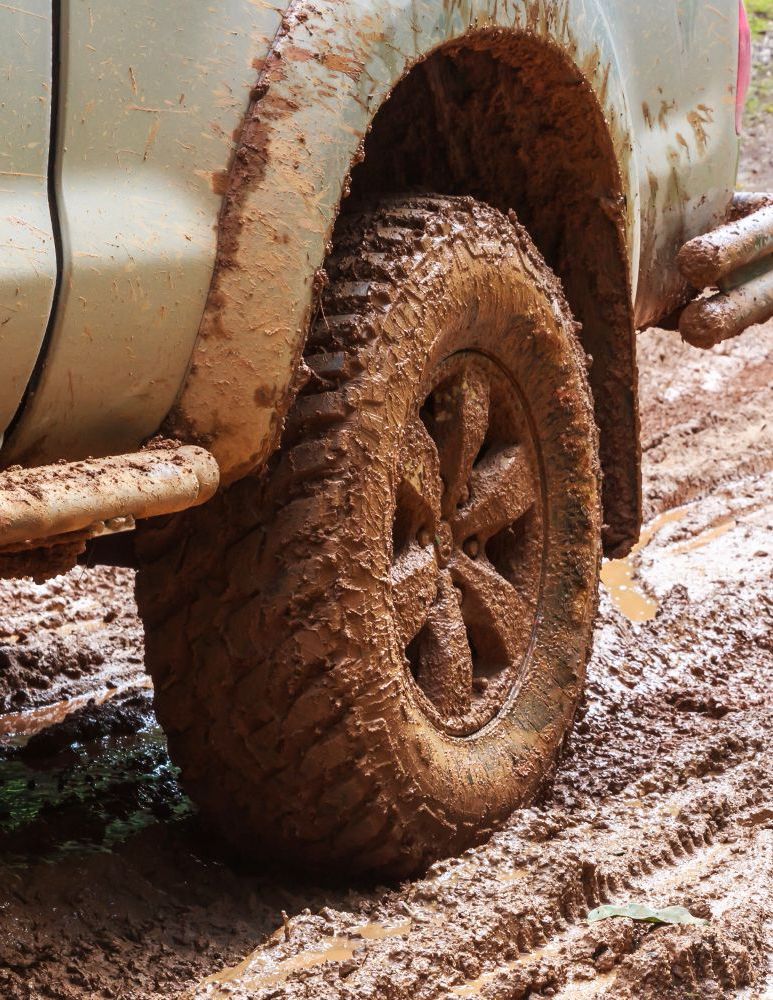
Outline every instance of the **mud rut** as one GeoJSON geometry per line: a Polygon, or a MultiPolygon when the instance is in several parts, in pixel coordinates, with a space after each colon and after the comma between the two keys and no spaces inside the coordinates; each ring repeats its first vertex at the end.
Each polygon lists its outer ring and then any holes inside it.
{"type": "Polygon", "coordinates": [[[168,763],[141,670],[141,638],[126,570],[78,571],[43,586],[5,581],[0,592],[0,994],[7,998],[329,997],[380,998],[485,997],[760,998],[773,995],[773,774],[769,750],[773,721],[773,594],[773,329],[773,323],[705,355],[680,345],[676,335],[654,330],[640,337],[648,542],[625,563],[608,567],[585,703],[554,783],[536,807],[517,815],[488,844],[434,866],[425,878],[398,886],[319,886],[270,866],[251,873],[217,860],[217,846],[206,841],[168,763]],[[619,919],[589,926],[583,918],[599,902],[629,900],[656,905],[682,904],[711,921],[704,927],[658,928],[619,919]]]}

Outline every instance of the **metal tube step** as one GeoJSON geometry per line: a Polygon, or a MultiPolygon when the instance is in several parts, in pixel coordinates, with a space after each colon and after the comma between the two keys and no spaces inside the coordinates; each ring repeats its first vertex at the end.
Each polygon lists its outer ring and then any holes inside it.
{"type": "Polygon", "coordinates": [[[741,333],[750,326],[765,322],[773,316],[773,195],[755,194],[737,194],[729,211],[730,221],[708,233],[690,240],[680,250],[677,259],[682,274],[695,289],[718,287],[719,291],[714,295],[697,298],[682,310],[679,320],[679,331],[685,341],[695,347],[710,348],[741,333]]]}
{"type": "Polygon", "coordinates": [[[0,550],[44,546],[49,539],[58,545],[63,537],[71,537],[101,524],[124,518],[138,519],[173,513],[205,502],[217,491],[220,470],[214,457],[202,447],[171,445],[128,454],[31,468],[14,467],[0,473],[0,550]]]}

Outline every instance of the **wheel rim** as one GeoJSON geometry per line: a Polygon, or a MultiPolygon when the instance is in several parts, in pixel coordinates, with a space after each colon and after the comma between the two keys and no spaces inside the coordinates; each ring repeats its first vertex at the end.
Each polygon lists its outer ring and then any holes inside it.
{"type": "Polygon", "coordinates": [[[493,361],[476,351],[454,353],[433,372],[424,402],[407,424],[398,457],[391,586],[397,631],[413,688],[426,715],[439,728],[459,737],[473,734],[494,719],[515,694],[527,661],[539,610],[544,547],[542,481],[534,436],[523,396],[509,376],[493,361]]]}

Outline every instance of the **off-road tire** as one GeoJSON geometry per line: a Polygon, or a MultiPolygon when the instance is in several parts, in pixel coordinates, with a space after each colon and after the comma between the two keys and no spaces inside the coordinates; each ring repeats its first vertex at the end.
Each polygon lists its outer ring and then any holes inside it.
{"type": "Polygon", "coordinates": [[[187,788],[207,819],[242,853],[401,876],[482,839],[516,807],[529,801],[553,767],[580,697],[596,609],[600,543],[598,442],[583,353],[561,287],[517,221],[468,198],[417,197],[382,203],[374,211],[339,219],[323,298],[304,353],[310,375],[288,417],[280,450],[263,473],[238,482],[202,508],[143,526],[138,535],[137,601],[145,624],[147,666],[154,680],[157,712],[187,788]],[[491,470],[506,477],[525,476],[521,506],[500,488],[490,526],[469,540],[471,509],[491,470]],[[470,459],[466,417],[489,423],[472,474],[448,508],[448,483],[470,459]],[[526,615],[497,617],[477,596],[476,579],[526,615]],[[414,564],[428,567],[406,613],[397,587],[414,564]],[[434,433],[441,459],[439,479],[427,428],[434,433]]]}

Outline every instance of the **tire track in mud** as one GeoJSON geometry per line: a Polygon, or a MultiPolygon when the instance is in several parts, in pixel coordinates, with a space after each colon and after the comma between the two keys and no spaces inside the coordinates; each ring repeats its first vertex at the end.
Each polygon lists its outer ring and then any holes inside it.
{"type": "Polygon", "coordinates": [[[773,421],[770,417],[773,375],[773,321],[708,351],[697,350],[682,342],[676,332],[653,329],[639,334],[638,349],[645,519],[710,493],[721,484],[744,475],[763,474],[773,466],[773,421]]]}
{"type": "MultiPolygon", "coordinates": [[[[464,858],[435,865],[428,876],[367,913],[296,917],[270,943],[232,973],[217,976],[185,996],[215,1000],[240,997],[378,997],[388,999],[479,996],[512,1000],[553,989],[572,997],[575,981],[586,983],[617,968],[616,977],[641,990],[633,996],[667,996],[664,992],[640,992],[656,972],[661,974],[648,985],[662,991],[674,970],[638,967],[643,963],[626,959],[654,940],[672,938],[665,952],[682,955],[681,988],[696,988],[707,972],[725,988],[746,985],[762,953],[762,909],[758,906],[743,950],[726,915],[708,930],[688,928],[657,930],[628,921],[609,922],[584,929],[580,926],[589,909],[627,894],[660,895],[729,860],[739,828],[765,815],[771,783],[762,782],[753,763],[746,759],[706,786],[690,792],[679,791],[662,802],[655,824],[632,830],[624,807],[549,835],[537,814],[524,816],[484,847],[469,852],[464,858]],[[398,938],[367,941],[358,929],[366,921],[385,928],[410,925],[398,938]]],[[[708,917],[708,906],[695,896],[690,905],[708,917]]]]}

